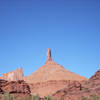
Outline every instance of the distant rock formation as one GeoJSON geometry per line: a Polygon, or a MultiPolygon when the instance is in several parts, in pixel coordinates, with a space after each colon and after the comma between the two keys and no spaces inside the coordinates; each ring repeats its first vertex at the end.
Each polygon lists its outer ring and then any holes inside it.
{"type": "MultiPolygon", "coordinates": [[[[53,61],[51,53],[51,51],[48,47],[47,52],[47,59],[44,65],[30,75],[25,77],[23,75],[23,70],[24,69],[20,68],[14,71],[3,74],[1,78],[2,79],[10,81],[14,81],[23,80],[28,83],[28,84],[30,87],[31,93],[36,94],[38,93],[41,97],[48,95],[50,95],[56,93],[56,91],[57,91],[63,88],[67,87],[71,84],[75,84],[73,83],[80,85],[75,81],[79,82],[85,80],[83,81],[87,81],[88,79],[82,76],[76,74],[68,70],[67,70],[62,66],[53,61]]],[[[1,92],[5,89],[0,88],[2,89],[0,90],[1,92]]],[[[17,82],[13,83],[16,84],[16,83],[17,82]]],[[[13,84],[12,88],[14,86],[13,84]]],[[[76,86],[75,88],[77,88],[76,86]]]]}
{"type": "Polygon", "coordinates": [[[51,54],[51,51],[48,47],[47,52],[47,59],[44,65],[41,67],[36,71],[31,74],[31,75],[24,77],[24,81],[25,81],[30,85],[31,93],[35,94],[40,93],[38,94],[42,97],[47,95],[51,95],[52,94],[58,90],[63,88],[69,85],[70,84],[74,81],[79,81],[86,80],[84,81],[88,80],[88,79],[82,76],[76,74],[68,70],[67,70],[62,66],[53,61],[51,54]]]}
{"type": "Polygon", "coordinates": [[[51,51],[48,47],[47,52],[47,59],[45,64],[36,71],[30,75],[25,77],[24,78],[25,81],[29,83],[35,83],[40,82],[38,83],[43,82],[54,80],[54,81],[57,80],[55,81],[64,80],[73,80],[77,81],[86,80],[88,79],[84,77],[76,74],[72,72],[67,70],[62,66],[58,64],[52,60],[51,51]]]}
{"type": "Polygon", "coordinates": [[[2,74],[2,77],[1,75],[0,79],[2,79],[10,81],[14,81],[23,80],[23,75],[24,77],[23,73],[23,69],[21,68],[19,68],[15,70],[7,73],[2,74]]]}

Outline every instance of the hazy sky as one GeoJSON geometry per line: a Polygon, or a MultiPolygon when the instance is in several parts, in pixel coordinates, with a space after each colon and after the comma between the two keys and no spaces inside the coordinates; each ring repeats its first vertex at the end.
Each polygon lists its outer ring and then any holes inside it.
{"type": "Polygon", "coordinates": [[[51,48],[54,61],[62,65],[67,69],[78,74],[82,75],[86,77],[89,77],[95,73],[100,67],[100,0],[0,0],[0,74],[13,70],[21,66],[23,67],[24,73],[25,75],[29,75],[45,63],[46,59],[46,54],[47,48],[51,48]]]}

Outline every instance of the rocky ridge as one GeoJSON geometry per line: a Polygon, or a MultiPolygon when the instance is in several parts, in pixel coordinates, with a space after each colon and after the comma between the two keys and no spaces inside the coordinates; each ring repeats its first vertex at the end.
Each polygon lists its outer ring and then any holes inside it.
{"type": "Polygon", "coordinates": [[[95,96],[100,96],[100,70],[99,70],[94,74],[96,75],[94,75],[87,81],[82,83],[78,82],[74,82],[65,88],[59,90],[55,93],[52,95],[58,99],[56,100],[82,100],[82,97],[86,97],[90,98],[90,96],[97,95],[95,96]]]}
{"type": "MultiPolygon", "coordinates": [[[[23,81],[19,80],[21,81],[11,81],[9,82],[4,80],[0,80],[0,94],[8,93],[13,94],[14,98],[17,99],[23,98],[27,97],[31,95],[31,93],[29,85],[22,80],[23,81]]],[[[0,98],[1,98],[1,97],[0,96],[0,98]]]]}
{"type": "MultiPolygon", "coordinates": [[[[53,96],[59,100],[82,100],[82,97],[86,97],[90,98],[91,97],[89,96],[95,95],[100,96],[100,70],[98,70],[89,80],[85,81],[72,81],[68,80],[56,81],[57,80],[53,81],[49,81],[41,83],[29,84],[28,84],[24,81],[11,81],[9,82],[4,80],[0,80],[0,95],[5,93],[6,92],[7,92],[14,95],[15,99],[19,99],[25,97],[25,98],[29,96],[34,93],[34,94],[39,93],[41,97],[45,96],[49,95],[48,94],[53,96]]],[[[90,100],[92,99],[88,99],[90,100]]]]}
{"type": "MultiPolygon", "coordinates": [[[[36,94],[38,93],[41,97],[49,95],[51,95],[59,97],[59,93],[61,93],[60,96],[61,98],[62,96],[63,90],[65,91],[66,88],[66,91],[72,89],[72,90],[74,94],[74,90],[80,91],[81,90],[83,86],[82,84],[89,80],[88,79],[82,76],[76,74],[68,70],[67,70],[62,66],[53,61],[50,49],[48,49],[47,52],[47,59],[44,65],[41,67],[36,71],[30,75],[25,77],[23,76],[23,72],[22,68],[20,68],[14,71],[3,74],[1,78],[2,79],[6,80],[7,81],[3,81],[2,80],[0,84],[4,84],[0,87],[1,94],[5,92],[9,92],[10,93],[18,96],[19,97],[24,96],[24,95],[28,96],[32,94],[36,94]],[[23,79],[25,81],[20,81],[23,79]],[[56,92],[57,90],[58,92],[56,92]],[[14,87],[15,86],[17,87],[14,87]]],[[[84,86],[85,88],[85,85],[84,86]]]]}

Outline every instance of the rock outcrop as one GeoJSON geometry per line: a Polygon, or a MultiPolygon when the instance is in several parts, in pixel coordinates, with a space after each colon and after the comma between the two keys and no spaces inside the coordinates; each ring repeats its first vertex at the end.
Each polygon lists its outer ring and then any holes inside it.
{"type": "Polygon", "coordinates": [[[2,74],[2,77],[1,75],[0,79],[2,79],[10,81],[14,81],[23,80],[23,75],[24,77],[23,73],[23,69],[22,68],[18,68],[20,69],[17,69],[13,71],[6,73],[2,74]]]}
{"type": "Polygon", "coordinates": [[[48,47],[47,52],[47,61],[52,61],[52,58],[51,51],[48,47]]]}
{"type": "Polygon", "coordinates": [[[95,75],[94,75],[87,81],[82,83],[78,82],[73,83],[68,86],[67,87],[60,90],[53,94],[53,96],[57,98],[57,100],[82,100],[82,97],[86,97],[89,98],[94,95],[99,96],[100,96],[100,70],[96,72],[95,75]]]}
{"type": "Polygon", "coordinates": [[[67,70],[62,66],[53,61],[52,58],[50,49],[48,49],[47,52],[47,60],[45,64],[36,71],[30,75],[26,77],[24,77],[24,80],[29,83],[35,83],[40,82],[38,83],[43,82],[54,80],[54,81],[57,80],[57,81],[62,80],[75,80],[79,81],[86,80],[88,79],[84,77],[76,74],[68,70],[67,70]]]}
{"type": "Polygon", "coordinates": [[[42,97],[48,95],[50,95],[54,93],[58,90],[68,86],[71,82],[76,81],[88,80],[88,79],[82,76],[76,74],[68,70],[67,70],[62,66],[53,61],[50,49],[47,49],[47,59],[44,65],[41,67],[36,71],[30,75],[25,77],[24,78],[25,81],[30,84],[30,87],[33,94],[35,94],[40,93],[38,94],[42,97]]]}
{"type": "Polygon", "coordinates": [[[13,94],[14,98],[17,99],[27,97],[31,95],[31,93],[29,85],[23,81],[11,81],[9,82],[4,80],[0,80],[0,94],[8,93],[13,94]]]}
{"type": "Polygon", "coordinates": [[[23,72],[22,68],[20,68],[14,71],[6,73],[2,75],[1,79],[8,80],[2,84],[4,84],[2,88],[0,89],[1,93],[7,91],[14,94],[18,93],[21,94],[25,93],[26,94],[30,94],[28,89],[27,89],[27,85],[25,84],[21,81],[17,81],[23,79],[30,87],[31,94],[36,94],[38,93],[41,97],[53,94],[57,91],[63,88],[69,87],[71,83],[72,84],[74,85],[72,85],[71,85],[73,89],[71,90],[73,90],[78,88],[78,91],[80,87],[80,82],[83,81],[87,81],[88,79],[82,76],[76,74],[68,70],[67,70],[62,66],[53,61],[51,53],[51,51],[48,47],[47,52],[47,59],[44,65],[41,67],[36,71],[30,75],[25,77],[23,76],[23,72]],[[74,86],[75,84],[76,86],[77,87],[73,88],[74,86]],[[23,87],[24,88],[26,89],[24,91],[23,87]],[[22,83],[20,84],[19,84],[20,82],[22,83]],[[79,83],[77,83],[78,81],[79,83]],[[24,87],[25,85],[26,87],[24,87]],[[15,86],[17,87],[14,87],[15,86]],[[27,91],[29,92],[26,92],[27,91]]]}
{"type": "Polygon", "coordinates": [[[71,92],[72,91],[75,89],[81,89],[81,83],[77,81],[72,81],[68,80],[70,81],[66,80],[62,80],[60,81],[54,80],[56,81],[51,81],[43,82],[41,83],[29,84],[31,91],[32,94],[37,94],[37,92],[40,96],[41,97],[42,97],[54,94],[55,92],[59,90],[70,86],[70,88],[75,86],[75,88],[72,88],[71,92]]]}

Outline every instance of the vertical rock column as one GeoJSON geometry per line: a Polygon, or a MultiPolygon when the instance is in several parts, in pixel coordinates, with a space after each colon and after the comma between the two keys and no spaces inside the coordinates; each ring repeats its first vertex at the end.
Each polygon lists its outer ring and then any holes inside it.
{"type": "Polygon", "coordinates": [[[52,57],[50,48],[48,48],[47,51],[47,61],[52,61],[52,57]]]}

